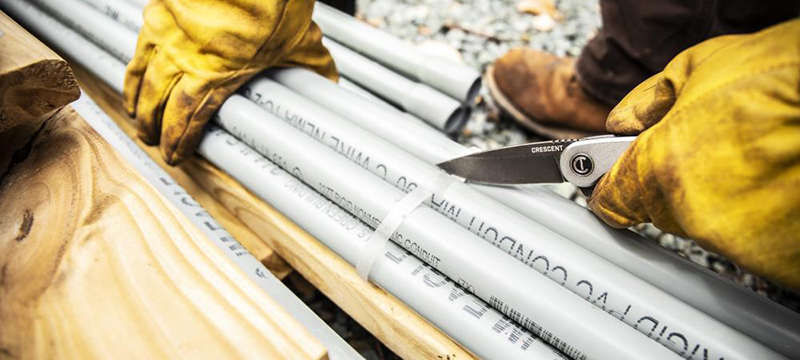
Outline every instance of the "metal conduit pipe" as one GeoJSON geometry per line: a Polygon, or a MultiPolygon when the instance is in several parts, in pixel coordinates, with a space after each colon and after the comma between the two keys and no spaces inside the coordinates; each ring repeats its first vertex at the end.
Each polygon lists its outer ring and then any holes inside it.
{"type": "MultiPolygon", "coordinates": [[[[474,353],[482,357],[509,359],[525,358],[546,360],[560,358],[560,353],[518,325],[431,268],[423,266],[421,261],[396,245],[388,243],[386,259],[379,257],[371,273],[372,279],[474,353]]],[[[252,190],[264,197],[285,214],[296,214],[290,217],[347,260],[353,263],[361,244],[371,230],[357,220],[348,220],[344,227],[340,218],[355,219],[337,206],[329,202],[295,179],[296,187],[292,187],[290,193],[295,197],[309,194],[301,199],[295,198],[290,201],[282,201],[263,195],[278,196],[287,192],[286,181],[292,178],[274,165],[264,166],[268,161],[254,151],[244,151],[247,147],[227,134],[223,137],[205,138],[199,148],[202,154],[222,169],[234,175],[252,190]],[[318,196],[318,200],[309,203],[310,196],[318,196]],[[341,214],[341,217],[331,217],[332,213],[341,214]],[[218,144],[221,138],[225,144],[218,144]]],[[[79,62],[118,92],[122,92],[124,64],[61,23],[37,9],[19,0],[12,0],[6,5],[0,5],[28,28],[65,54],[79,62]]],[[[125,135],[114,130],[109,118],[101,124],[118,139],[125,135]]],[[[133,143],[125,146],[139,156],[144,155],[133,143]]],[[[146,165],[146,171],[159,173],[157,165],[146,165]]],[[[160,184],[174,184],[174,181],[159,181],[160,184]]],[[[78,106],[91,108],[91,104],[82,104],[78,106]]]]}
{"type": "Polygon", "coordinates": [[[322,41],[336,63],[337,68],[342,75],[377,94],[406,111],[417,116],[437,128],[447,133],[453,133],[460,130],[470,113],[469,109],[457,101],[426,85],[412,81],[394,72],[350,49],[326,37],[322,41]]]}
{"type": "MultiPolygon", "coordinates": [[[[473,293],[571,357],[628,359],[653,358],[677,358],[677,355],[557,284],[534,272],[520,262],[514,261],[485,241],[428,207],[418,207],[408,215],[390,239],[450,278],[456,279],[473,293]]],[[[406,194],[402,191],[383,181],[254,103],[239,95],[233,95],[220,107],[216,123],[263,155],[294,175],[372,227],[376,226],[406,194]]]]}
{"type": "MultiPolygon", "coordinates": [[[[453,183],[446,192],[436,193],[426,201],[427,205],[508,254],[505,261],[520,262],[534,269],[679,354],[688,358],[700,352],[715,358],[783,358],[770,349],[586,250],[462,183],[453,183]]],[[[242,92],[291,125],[401,190],[408,192],[418,186],[428,187],[441,171],[383,140],[270,79],[261,78],[244,85],[242,92]]]]}
{"type": "MultiPolygon", "coordinates": [[[[230,246],[230,242],[233,237],[211,218],[177,183],[142,151],[109,119],[84,95],[73,104],[77,111],[138,171],[162,194],[172,203],[240,268],[247,278],[241,281],[252,281],[296,319],[315,337],[325,346],[331,359],[341,360],[348,359],[361,359],[362,357],[316,315],[279,280],[274,277],[253,255],[242,253],[241,249],[233,250],[230,246]],[[216,226],[207,226],[208,222],[216,226]],[[262,274],[257,276],[256,270],[262,274]]],[[[79,61],[121,94],[124,74],[124,65],[77,33],[35,7],[19,0],[7,0],[0,3],[0,8],[43,40],[71,58],[79,61]]]]}
{"type": "Polygon", "coordinates": [[[355,49],[368,57],[376,60],[412,79],[427,84],[464,103],[471,104],[480,89],[481,75],[473,68],[427,55],[408,42],[399,39],[383,31],[370,26],[327,5],[317,2],[312,18],[318,24],[325,34],[350,48],[355,49]]]}
{"type": "MultiPolygon", "coordinates": [[[[791,358],[800,346],[800,316],[785,308],[689,261],[678,257],[654,243],[630,231],[610,228],[586,209],[541,187],[531,186],[517,188],[471,185],[479,190],[584,247],[717,319],[791,358]]],[[[399,111],[393,111],[348,91],[305,69],[292,68],[268,71],[269,77],[336,113],[431,164],[435,164],[472,152],[461,145],[424,126],[410,122],[399,111]]]]}

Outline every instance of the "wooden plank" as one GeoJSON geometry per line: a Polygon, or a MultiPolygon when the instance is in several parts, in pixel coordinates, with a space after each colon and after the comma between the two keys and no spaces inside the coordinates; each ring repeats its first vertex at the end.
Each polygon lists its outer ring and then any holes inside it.
{"type": "Polygon", "coordinates": [[[0,12],[0,143],[3,147],[0,153],[0,174],[5,172],[15,151],[25,146],[29,138],[40,128],[44,115],[62,107],[78,98],[79,90],[68,64],[20,26],[4,13],[0,12]]]}
{"type": "MultiPolygon", "coordinates": [[[[352,266],[280,213],[251,193],[234,180],[203,159],[195,156],[180,166],[195,182],[238,218],[243,223],[256,233],[298,272],[398,355],[408,359],[472,359],[472,355],[397,299],[380,288],[359,278],[352,266]]],[[[77,72],[84,90],[92,96],[107,96],[113,92],[98,80],[90,77],[84,78],[81,71],[77,72]]],[[[129,122],[118,99],[116,105],[104,108],[119,123],[129,122]]]]}
{"type": "MultiPolygon", "coordinates": [[[[185,168],[185,164],[177,167],[167,166],[156,147],[145,145],[136,135],[136,131],[132,121],[124,112],[119,111],[121,102],[121,96],[94,79],[86,70],[79,66],[75,66],[74,71],[82,89],[91,96],[100,107],[113,118],[123,130],[127,134],[182,187],[200,204],[230,233],[250,252],[258,259],[279,279],[285,278],[293,269],[258,236],[233,215],[195,182],[185,168]]],[[[196,159],[191,159],[186,162],[198,161],[196,159]]]]}
{"type": "Polygon", "coordinates": [[[0,281],[0,358],[253,358],[282,358],[321,359],[327,356],[323,346],[253,282],[197,228],[120,157],[71,107],[67,106],[49,117],[31,142],[31,150],[2,180],[0,187],[0,281]]]}

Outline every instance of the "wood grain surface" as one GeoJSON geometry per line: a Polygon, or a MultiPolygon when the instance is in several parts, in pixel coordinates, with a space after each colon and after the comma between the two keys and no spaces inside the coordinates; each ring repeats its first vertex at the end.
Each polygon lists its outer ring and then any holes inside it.
{"type": "Polygon", "coordinates": [[[316,359],[327,358],[323,346],[232,263],[225,255],[122,159],[72,108],[68,106],[48,117],[30,144],[30,151],[0,181],[0,350],[0,358],[16,359],[167,358],[271,358],[316,359]]]}
{"type": "Polygon", "coordinates": [[[66,62],[25,30],[4,13],[0,11],[0,173],[4,173],[12,160],[13,154],[26,144],[27,140],[39,129],[46,114],[52,112],[77,99],[80,93],[70,68],[66,62]]]}
{"type": "Polygon", "coordinates": [[[175,167],[167,165],[163,159],[157,147],[144,144],[136,135],[136,130],[132,121],[122,109],[121,105],[122,97],[96,79],[80,66],[74,66],[74,72],[82,88],[114,120],[126,134],[132,138],[136,143],[142,149],[200,204],[230,233],[252,254],[264,264],[276,277],[283,279],[292,271],[291,267],[262,240],[259,236],[246,226],[215,199],[197,184],[188,164],[203,160],[198,157],[189,158],[185,163],[175,167]]]}

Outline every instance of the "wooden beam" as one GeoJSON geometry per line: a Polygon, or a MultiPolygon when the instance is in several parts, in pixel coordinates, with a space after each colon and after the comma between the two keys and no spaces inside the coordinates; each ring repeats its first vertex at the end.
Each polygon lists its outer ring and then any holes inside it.
{"type": "MultiPolygon", "coordinates": [[[[186,169],[186,164],[176,167],[167,165],[156,147],[145,145],[137,136],[133,121],[121,110],[121,96],[91,76],[86,70],[79,66],[75,66],[74,71],[80,85],[105,112],[109,114],[122,129],[127,134],[161,167],[223,226],[230,233],[250,252],[266,266],[276,277],[283,279],[292,271],[291,267],[278,255],[256,234],[246,226],[215,199],[196,183],[186,169]]],[[[197,160],[190,159],[187,163],[197,160]]]]}
{"type": "Polygon", "coordinates": [[[69,106],[57,111],[44,122],[42,130],[30,141],[31,149],[3,179],[0,185],[0,350],[0,358],[247,358],[285,358],[326,359],[326,350],[313,336],[254,283],[196,227],[132,168],[69,106]]]}
{"type": "MultiPolygon", "coordinates": [[[[251,193],[236,181],[203,159],[195,156],[185,162],[181,167],[194,181],[254,232],[311,283],[398,355],[408,359],[470,359],[475,357],[400,301],[380,288],[359,278],[352,266],[280,213],[251,193]]],[[[113,91],[96,79],[81,71],[76,71],[83,90],[93,97],[109,98],[113,91]]],[[[121,105],[121,98],[117,95],[116,104],[107,104],[104,110],[121,125],[130,122],[121,105]]]]}
{"type": "Polygon", "coordinates": [[[4,173],[11,162],[14,153],[25,146],[31,137],[40,127],[45,114],[52,112],[77,99],[80,93],[70,68],[66,62],[25,30],[4,13],[0,11],[0,145],[0,174],[4,173]]]}

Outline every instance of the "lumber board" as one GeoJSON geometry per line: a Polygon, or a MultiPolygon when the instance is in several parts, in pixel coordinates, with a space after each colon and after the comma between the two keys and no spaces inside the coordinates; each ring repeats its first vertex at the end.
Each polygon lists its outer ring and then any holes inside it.
{"type": "Polygon", "coordinates": [[[39,129],[46,114],[52,112],[77,99],[80,93],[70,68],[66,62],[25,30],[4,13],[0,11],[0,145],[0,173],[4,173],[11,162],[13,154],[26,144],[27,140],[39,129]]]}
{"type": "MultiPolygon", "coordinates": [[[[235,180],[200,157],[194,156],[181,165],[182,169],[202,188],[254,232],[306,279],[398,355],[407,359],[472,359],[474,356],[393,296],[377,286],[363,281],[352,266],[275,209],[251,193],[235,180]]],[[[79,81],[84,91],[93,97],[102,96],[109,99],[114,92],[99,80],[76,68],[79,81]]],[[[117,104],[103,108],[120,124],[132,121],[124,112],[121,102],[121,97],[117,96],[117,104]]]]}
{"type": "Polygon", "coordinates": [[[0,182],[0,275],[0,358],[20,359],[39,358],[274,358],[325,359],[327,355],[323,345],[254,283],[212,242],[127,163],[68,105],[49,116],[30,143],[30,150],[0,182]]]}
{"type": "MultiPolygon", "coordinates": [[[[271,249],[263,240],[240,221],[193,180],[191,174],[187,172],[186,164],[174,167],[166,164],[157,148],[153,146],[148,146],[141,141],[136,134],[136,129],[131,119],[124,113],[116,110],[120,108],[121,96],[100,82],[95,80],[87,71],[77,64],[74,68],[74,72],[82,89],[92,97],[95,101],[120,127],[131,138],[191,196],[235,238],[252,254],[260,261],[279,279],[284,279],[293,269],[271,249]]],[[[188,163],[200,160],[196,157],[185,161],[188,163]]]]}

